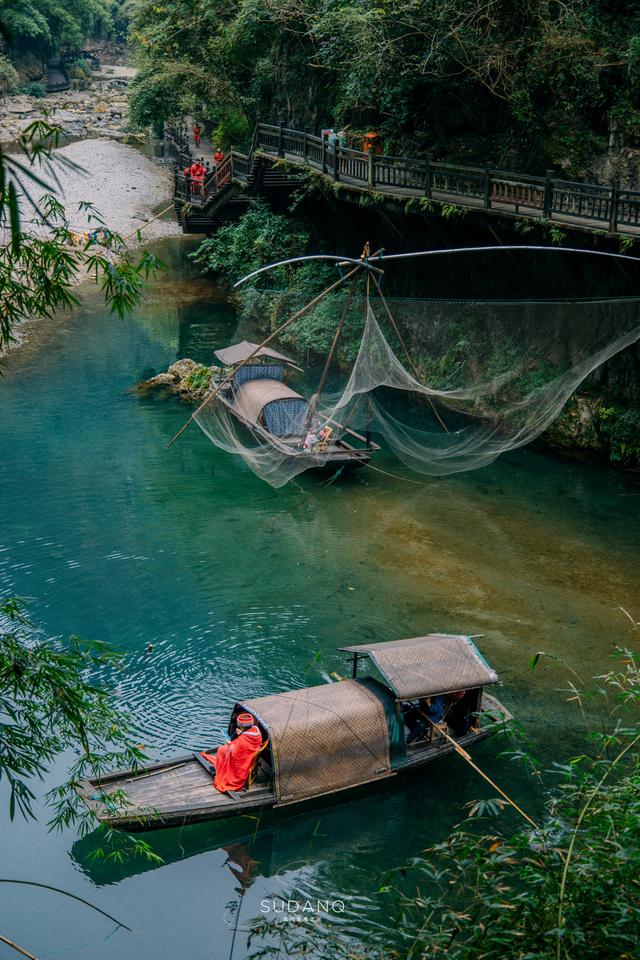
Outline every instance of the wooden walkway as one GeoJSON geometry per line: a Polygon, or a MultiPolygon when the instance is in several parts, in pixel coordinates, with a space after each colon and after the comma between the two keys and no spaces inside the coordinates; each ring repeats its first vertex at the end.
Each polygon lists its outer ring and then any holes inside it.
{"type": "MultiPolygon", "coordinates": [[[[640,191],[622,190],[615,183],[608,186],[566,180],[549,171],[546,176],[540,177],[500,170],[487,163],[484,167],[458,165],[361,152],[310,134],[274,125],[256,124],[249,153],[244,154],[232,149],[223,162],[209,174],[195,192],[183,175],[184,164],[178,166],[175,177],[175,200],[200,209],[202,219],[242,191],[259,194],[264,178],[258,171],[266,162],[273,171],[275,162],[282,159],[302,171],[312,170],[358,194],[405,199],[423,199],[466,209],[482,210],[497,215],[533,219],[581,230],[634,237],[640,236],[640,191]]],[[[188,138],[180,138],[175,127],[167,126],[166,139],[177,154],[182,150],[190,154],[188,138]]],[[[295,168],[288,176],[291,187],[296,183],[295,168]]],[[[287,180],[287,171],[279,169],[280,180],[287,180]]]]}

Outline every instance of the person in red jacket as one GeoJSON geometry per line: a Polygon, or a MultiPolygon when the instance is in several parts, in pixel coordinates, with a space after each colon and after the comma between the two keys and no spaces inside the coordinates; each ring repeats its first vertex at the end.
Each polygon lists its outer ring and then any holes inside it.
{"type": "Polygon", "coordinates": [[[201,159],[200,160],[196,159],[190,168],[191,188],[191,194],[197,194],[201,192],[206,171],[201,159]]]}
{"type": "Polygon", "coordinates": [[[248,713],[240,713],[236,719],[236,732],[233,738],[219,748],[214,756],[203,752],[202,756],[212,764],[215,769],[214,787],[221,792],[234,791],[239,791],[245,786],[254,763],[263,745],[262,735],[252,715],[248,713]]]}
{"type": "Polygon", "coordinates": [[[201,135],[201,129],[200,125],[196,122],[194,122],[192,127],[192,131],[194,136],[194,141],[196,150],[199,146],[201,135]]]}
{"type": "Polygon", "coordinates": [[[224,159],[224,155],[223,151],[219,148],[217,148],[214,154],[213,158],[216,164],[220,164],[223,160],[224,159]]]}

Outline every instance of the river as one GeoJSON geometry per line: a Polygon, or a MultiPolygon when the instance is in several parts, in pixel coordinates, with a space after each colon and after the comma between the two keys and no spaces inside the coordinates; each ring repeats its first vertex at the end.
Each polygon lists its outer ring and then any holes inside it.
{"type": "MultiPolygon", "coordinates": [[[[83,290],[83,308],[32,328],[29,339],[5,361],[0,387],[1,482],[0,529],[0,592],[29,598],[32,618],[49,637],[76,634],[109,642],[127,655],[118,682],[118,694],[137,719],[138,735],[152,756],[166,756],[209,743],[221,733],[234,699],[317,683],[346,668],[339,644],[399,638],[438,630],[482,635],[477,643],[503,678],[502,696],[547,760],[564,761],[579,744],[586,721],[562,691],[569,675],[560,664],[530,672],[529,657],[540,648],[562,658],[586,678],[609,668],[613,646],[631,627],[620,606],[638,618],[639,492],[621,473],[524,449],[508,455],[483,471],[415,484],[365,470],[327,486],[307,475],[277,492],[260,481],[239,461],[213,447],[195,425],[168,451],[165,444],[190,413],[178,400],[139,398],[130,388],[185,354],[202,360],[234,337],[234,314],[209,280],[195,277],[184,259],[190,241],[172,240],[159,247],[170,269],[153,283],[147,300],[125,321],[111,315],[93,290],[83,290]]],[[[455,756],[400,784],[355,800],[299,814],[158,832],[150,838],[164,865],[91,861],[97,838],[46,833],[46,810],[38,823],[8,822],[3,801],[0,876],[52,884],[84,897],[132,928],[119,929],[81,904],[33,887],[5,886],[0,893],[0,930],[41,958],[166,960],[205,957],[247,956],[245,924],[260,912],[260,899],[292,890],[345,904],[330,920],[368,938],[389,923],[376,898],[381,876],[461,821],[465,803],[488,793],[455,756]],[[233,870],[253,879],[243,888],[233,870]],[[238,890],[247,888],[237,918],[238,890]]],[[[541,794],[494,740],[477,748],[476,758],[534,814],[541,813],[541,794]]],[[[383,453],[379,467],[411,476],[383,453]]]]}

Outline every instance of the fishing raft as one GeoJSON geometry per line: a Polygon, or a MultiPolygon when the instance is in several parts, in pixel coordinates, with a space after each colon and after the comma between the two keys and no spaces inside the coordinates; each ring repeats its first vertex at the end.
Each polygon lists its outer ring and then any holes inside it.
{"type": "MultiPolygon", "coordinates": [[[[496,732],[512,718],[508,710],[485,690],[499,681],[469,636],[433,634],[410,639],[338,648],[349,655],[352,665],[351,679],[240,701],[233,708],[228,732],[231,736],[239,713],[251,712],[259,727],[264,743],[244,791],[223,793],[216,790],[201,752],[81,781],[76,789],[97,818],[112,827],[133,831],[176,826],[301,805],[311,801],[374,786],[420,768],[439,757],[466,749],[496,732]],[[447,704],[441,723],[425,723],[424,735],[415,738],[416,727],[408,726],[409,718],[438,696],[447,704]],[[366,660],[382,679],[372,675],[358,677],[358,665],[366,660]]],[[[217,746],[202,752],[215,755],[217,746]]]]}
{"type": "Polygon", "coordinates": [[[261,442],[270,446],[287,458],[304,458],[308,469],[326,469],[364,466],[381,447],[371,440],[370,432],[365,437],[329,416],[324,423],[314,424],[314,399],[310,402],[285,382],[287,370],[300,370],[293,360],[278,351],[245,340],[217,351],[215,355],[225,368],[225,375],[212,379],[211,390],[232,417],[246,428],[261,442]]]}

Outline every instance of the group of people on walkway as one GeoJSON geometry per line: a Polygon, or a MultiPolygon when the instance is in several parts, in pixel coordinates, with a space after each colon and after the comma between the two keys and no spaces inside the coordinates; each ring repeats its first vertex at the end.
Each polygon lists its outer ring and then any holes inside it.
{"type": "MultiPolygon", "coordinates": [[[[224,152],[218,147],[214,149],[213,158],[213,165],[202,157],[197,158],[188,166],[183,171],[186,192],[191,196],[196,196],[201,195],[204,182],[207,175],[218,167],[224,159],[224,152]]],[[[197,151],[199,149],[201,140],[202,130],[201,126],[195,121],[192,127],[194,142],[197,151]]]]}

